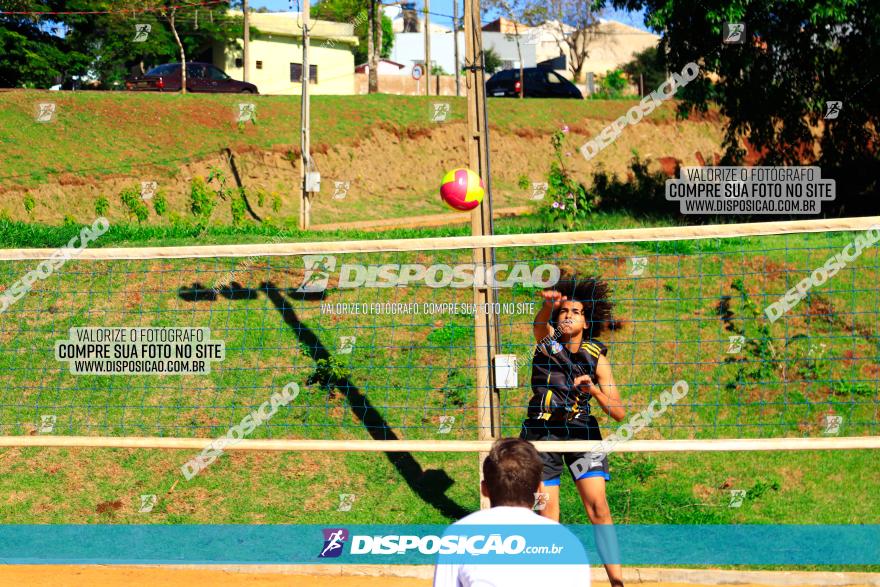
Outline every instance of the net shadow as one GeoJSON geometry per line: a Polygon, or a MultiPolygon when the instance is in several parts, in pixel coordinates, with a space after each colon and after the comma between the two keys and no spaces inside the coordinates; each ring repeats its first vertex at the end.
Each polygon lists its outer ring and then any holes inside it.
{"type": "MultiPolygon", "coordinates": [[[[315,333],[301,321],[283,293],[289,291],[270,282],[262,282],[258,289],[247,288],[236,282],[230,287],[215,291],[198,283],[179,290],[179,297],[190,302],[218,300],[218,295],[230,300],[254,300],[261,292],[272,302],[284,321],[291,329],[312,360],[316,362],[330,357],[330,353],[315,333]]],[[[444,470],[424,469],[410,452],[389,452],[383,453],[413,492],[447,518],[459,519],[470,512],[445,495],[454,482],[444,470]]],[[[399,437],[369,399],[349,378],[345,377],[337,382],[338,388],[342,391],[353,414],[375,441],[399,440],[399,437]]]]}

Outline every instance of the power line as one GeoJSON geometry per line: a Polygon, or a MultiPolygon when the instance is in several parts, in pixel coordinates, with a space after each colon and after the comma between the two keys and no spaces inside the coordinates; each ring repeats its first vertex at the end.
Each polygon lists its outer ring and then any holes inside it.
{"type": "Polygon", "coordinates": [[[164,10],[186,8],[195,8],[223,4],[228,0],[205,0],[201,2],[188,3],[170,6],[134,9],[124,9],[97,11],[0,11],[0,16],[6,15],[29,16],[75,15],[125,14],[130,13],[160,12],[164,10]]]}
{"type": "MultiPolygon", "coordinates": [[[[655,34],[648,31],[642,31],[638,30],[632,32],[622,31],[618,32],[604,31],[591,31],[590,35],[606,35],[610,36],[633,35],[650,35],[655,34]]],[[[455,16],[450,14],[428,11],[429,15],[442,17],[454,20],[455,16]]],[[[404,4],[400,2],[384,3],[382,6],[401,6],[404,4]]],[[[492,23],[499,19],[495,19],[490,21],[481,21],[482,26],[492,23]]],[[[532,29],[539,28],[527,25],[522,25],[526,28],[532,29]]],[[[419,14],[424,14],[425,10],[415,10],[419,14]]]]}

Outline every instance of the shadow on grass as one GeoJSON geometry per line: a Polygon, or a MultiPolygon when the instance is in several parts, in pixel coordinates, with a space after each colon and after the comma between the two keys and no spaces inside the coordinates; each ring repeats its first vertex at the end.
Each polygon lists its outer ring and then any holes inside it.
{"type": "MultiPolygon", "coordinates": [[[[258,289],[247,288],[234,281],[226,287],[215,290],[198,283],[188,288],[180,288],[178,296],[183,300],[193,302],[207,301],[213,302],[222,297],[232,301],[255,299],[261,292],[273,303],[284,321],[292,330],[303,348],[307,348],[311,359],[316,361],[329,358],[330,354],[314,332],[299,319],[284,293],[291,294],[291,290],[278,288],[270,282],[263,282],[258,289]]],[[[451,519],[458,519],[468,514],[468,511],[445,495],[454,482],[444,470],[425,470],[410,452],[384,452],[387,458],[414,493],[444,516],[451,519]]],[[[337,385],[344,395],[354,415],[375,441],[399,440],[397,435],[370,401],[348,377],[338,380],[337,385]]],[[[311,299],[322,299],[323,292],[299,295],[291,296],[301,300],[306,295],[311,299]]]]}

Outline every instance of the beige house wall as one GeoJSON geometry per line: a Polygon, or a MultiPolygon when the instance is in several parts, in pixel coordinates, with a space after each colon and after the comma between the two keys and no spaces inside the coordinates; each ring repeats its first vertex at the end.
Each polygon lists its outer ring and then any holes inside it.
{"type": "MultiPolygon", "coordinates": [[[[290,63],[302,63],[302,47],[300,39],[274,35],[271,39],[252,39],[250,46],[250,82],[257,86],[261,94],[301,95],[301,83],[290,81],[290,63]],[[262,69],[257,68],[257,61],[262,61],[262,69]]],[[[323,41],[310,44],[309,60],[311,65],[317,65],[317,83],[311,83],[310,91],[315,94],[338,94],[349,95],[354,93],[355,86],[354,73],[354,57],[346,45],[338,44],[332,48],[322,47],[323,41]]],[[[236,58],[240,56],[240,52],[227,51],[219,64],[215,55],[215,64],[222,67],[233,78],[241,80],[244,74],[242,67],[236,67],[236,58]]]]}
{"type": "MultiPolygon", "coordinates": [[[[589,54],[583,69],[584,73],[589,72],[600,75],[619,68],[633,59],[633,55],[650,47],[656,47],[661,37],[654,34],[614,21],[603,21],[598,25],[596,33],[589,45],[589,54]]],[[[548,23],[539,28],[541,32],[536,47],[536,57],[538,62],[558,57],[560,53],[560,44],[554,40],[560,36],[559,26],[548,23]]],[[[567,55],[568,48],[563,41],[561,45],[563,50],[567,55]]],[[[564,75],[571,80],[571,75],[567,69],[564,75]]],[[[565,27],[566,32],[572,27],[565,27]]]]}
{"type": "MultiPolygon", "coordinates": [[[[250,12],[250,24],[260,32],[251,35],[250,52],[250,82],[256,85],[261,94],[301,95],[301,82],[290,82],[290,63],[302,63],[302,19],[299,13],[260,13],[250,12]],[[259,60],[262,67],[256,68],[259,60]]],[[[309,59],[311,65],[317,65],[317,83],[310,83],[310,92],[314,94],[326,94],[349,95],[355,93],[354,58],[350,48],[359,44],[351,23],[339,23],[314,19],[310,31],[311,37],[309,59]]],[[[242,57],[242,40],[238,39],[238,46],[214,46],[214,64],[222,68],[232,77],[243,81],[243,67],[236,67],[236,59],[242,57]]],[[[241,11],[230,11],[230,14],[241,16],[241,11]]]]}

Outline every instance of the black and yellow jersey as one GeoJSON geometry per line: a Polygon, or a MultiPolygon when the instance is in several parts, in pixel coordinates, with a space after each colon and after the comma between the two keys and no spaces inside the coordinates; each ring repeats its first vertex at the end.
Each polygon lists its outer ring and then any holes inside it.
{"type": "Polygon", "coordinates": [[[586,424],[591,420],[589,402],[592,396],[575,389],[573,383],[574,379],[581,375],[590,375],[595,383],[596,366],[600,355],[607,355],[607,346],[596,340],[583,340],[578,351],[571,354],[565,344],[553,340],[538,345],[533,357],[531,382],[533,394],[528,406],[528,418],[536,420],[564,421],[586,424]]]}

